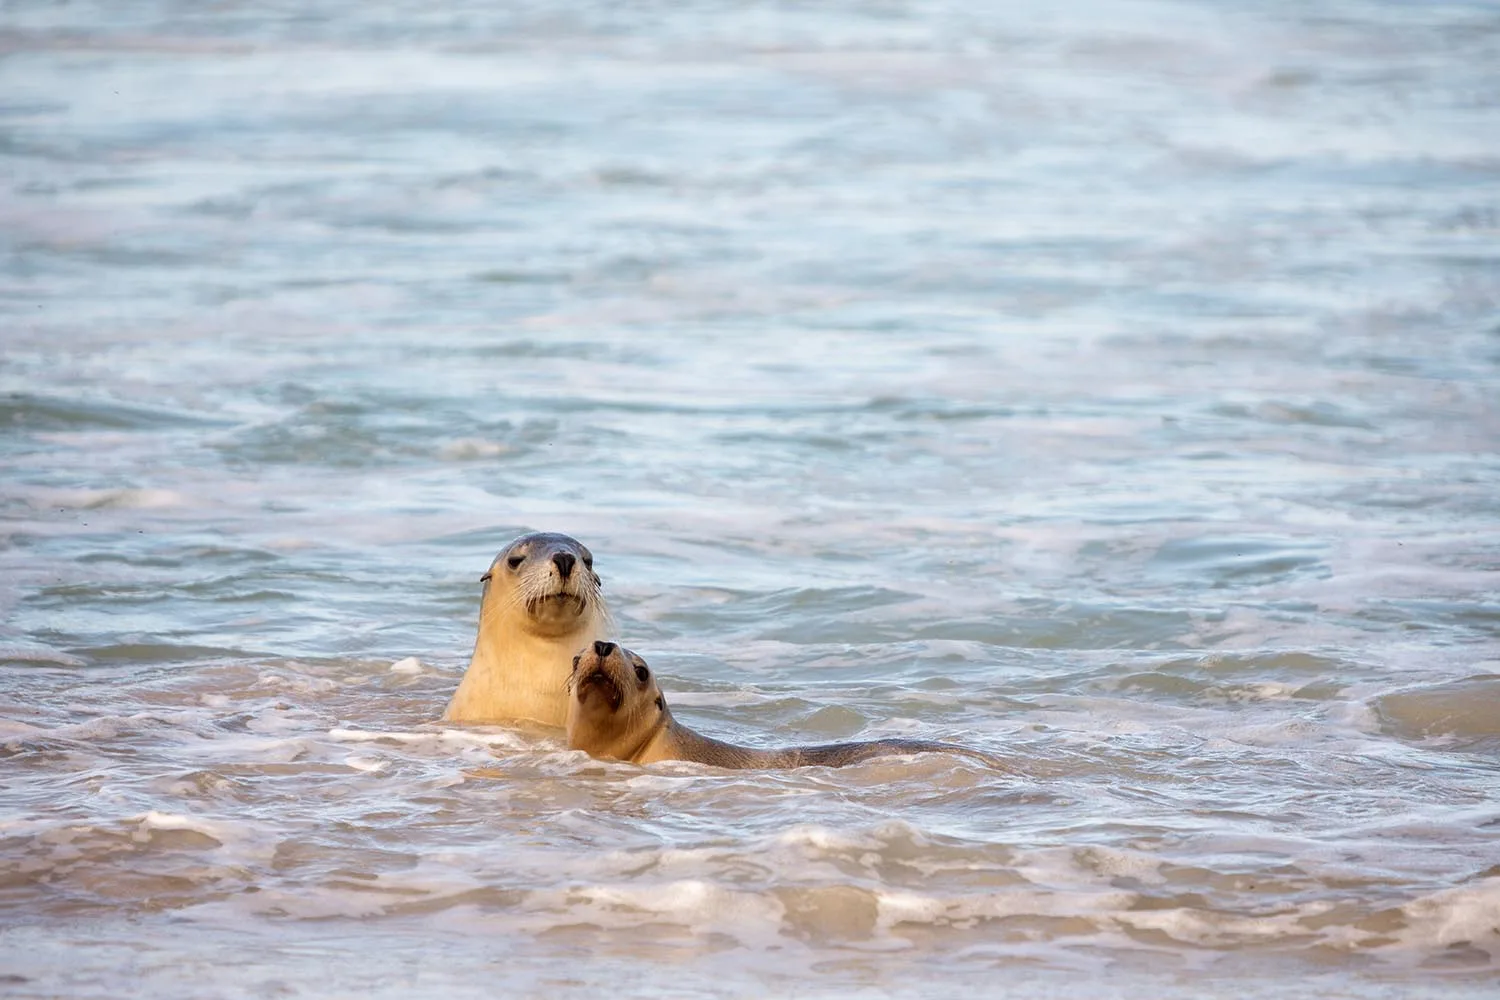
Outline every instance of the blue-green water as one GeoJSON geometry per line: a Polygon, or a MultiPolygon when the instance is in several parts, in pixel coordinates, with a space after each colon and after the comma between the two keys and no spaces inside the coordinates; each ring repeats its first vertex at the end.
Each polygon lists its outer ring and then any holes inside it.
{"type": "Polygon", "coordinates": [[[436,6],[8,3],[0,11],[0,968],[7,995],[479,995],[619,992],[630,995],[1199,995],[1452,996],[1492,989],[1500,958],[1500,8],[1491,3],[859,3],[436,6]],[[839,771],[737,774],[589,762],[546,733],[437,725],[472,643],[480,575],[503,543],[526,529],[568,531],[593,548],[624,641],[653,661],[680,717],[703,730],[761,745],[895,734],[961,739],[1013,761],[1019,777],[944,758],[889,759],[839,771]]]}

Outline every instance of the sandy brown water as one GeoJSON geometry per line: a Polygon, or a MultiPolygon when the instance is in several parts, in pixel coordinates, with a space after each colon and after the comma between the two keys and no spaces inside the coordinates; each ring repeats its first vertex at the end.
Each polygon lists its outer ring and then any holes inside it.
{"type": "Polygon", "coordinates": [[[811,4],[393,6],[14,3],[0,8],[0,991],[7,996],[802,996],[1490,996],[1500,970],[1500,120],[1500,8],[1488,3],[859,3],[811,4]],[[592,547],[625,642],[651,659],[679,717],[704,732],[762,746],[894,735],[962,741],[1002,757],[1016,774],[939,754],[841,768],[731,774],[679,763],[641,768],[587,760],[547,731],[452,727],[436,721],[467,660],[483,571],[503,543],[526,529],[569,531],[592,547]]]}

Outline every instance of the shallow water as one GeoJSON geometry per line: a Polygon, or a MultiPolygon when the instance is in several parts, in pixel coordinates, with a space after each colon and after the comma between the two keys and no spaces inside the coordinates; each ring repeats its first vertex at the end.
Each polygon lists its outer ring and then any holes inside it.
{"type": "Polygon", "coordinates": [[[1500,971],[1500,190],[1500,8],[1484,3],[877,3],[511,6],[487,12],[426,5],[9,4],[0,25],[0,982],[10,996],[223,995],[953,995],[962,989],[1029,997],[1085,987],[1098,996],[1484,996],[1500,971]],[[894,735],[960,740],[1002,756],[1018,775],[936,755],[775,774],[594,763],[545,733],[435,723],[467,660],[482,574],[497,548],[525,529],[567,530],[593,548],[624,640],[650,658],[684,722],[757,745],[894,735]]]}

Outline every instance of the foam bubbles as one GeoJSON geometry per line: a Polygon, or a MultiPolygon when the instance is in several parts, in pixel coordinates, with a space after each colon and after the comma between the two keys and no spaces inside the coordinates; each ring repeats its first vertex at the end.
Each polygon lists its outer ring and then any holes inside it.
{"type": "MultiPolygon", "coordinates": [[[[604,928],[636,928],[643,922],[661,921],[687,928],[696,936],[722,935],[752,947],[773,946],[779,942],[786,907],[774,897],[756,891],[741,891],[698,878],[663,881],[643,881],[579,886],[566,892],[565,902],[574,919],[584,918],[604,928]]],[[[533,895],[533,907],[547,908],[561,902],[555,892],[539,892],[533,895]]]]}
{"type": "Polygon", "coordinates": [[[139,842],[149,841],[153,833],[158,831],[187,832],[194,833],[212,842],[213,846],[221,846],[225,838],[222,825],[200,818],[151,810],[138,818],[138,825],[131,837],[139,842]]]}
{"type": "Polygon", "coordinates": [[[445,729],[434,731],[388,731],[335,728],[328,732],[329,738],[341,742],[377,742],[384,741],[415,746],[427,746],[444,745],[456,747],[476,747],[521,750],[534,748],[520,735],[510,731],[495,729],[445,729]]]}
{"type": "Polygon", "coordinates": [[[417,657],[405,657],[392,663],[389,668],[389,673],[405,675],[417,675],[423,673],[423,664],[417,657]]]}
{"type": "Polygon", "coordinates": [[[1438,891],[1407,902],[1399,908],[1408,921],[1408,927],[1398,935],[1402,947],[1422,955],[1460,946],[1482,949],[1490,956],[1491,963],[1500,958],[1500,876],[1491,876],[1466,885],[1438,891]]]}

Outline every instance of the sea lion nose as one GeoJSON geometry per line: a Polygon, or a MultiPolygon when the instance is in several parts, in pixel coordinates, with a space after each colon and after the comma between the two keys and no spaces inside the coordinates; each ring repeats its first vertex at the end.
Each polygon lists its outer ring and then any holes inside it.
{"type": "Polygon", "coordinates": [[[564,553],[556,553],[551,559],[557,567],[560,575],[563,579],[567,579],[570,575],[577,559],[572,554],[564,553]]]}
{"type": "Polygon", "coordinates": [[[606,657],[613,653],[617,647],[615,643],[599,640],[593,643],[594,652],[600,657],[606,657]]]}

